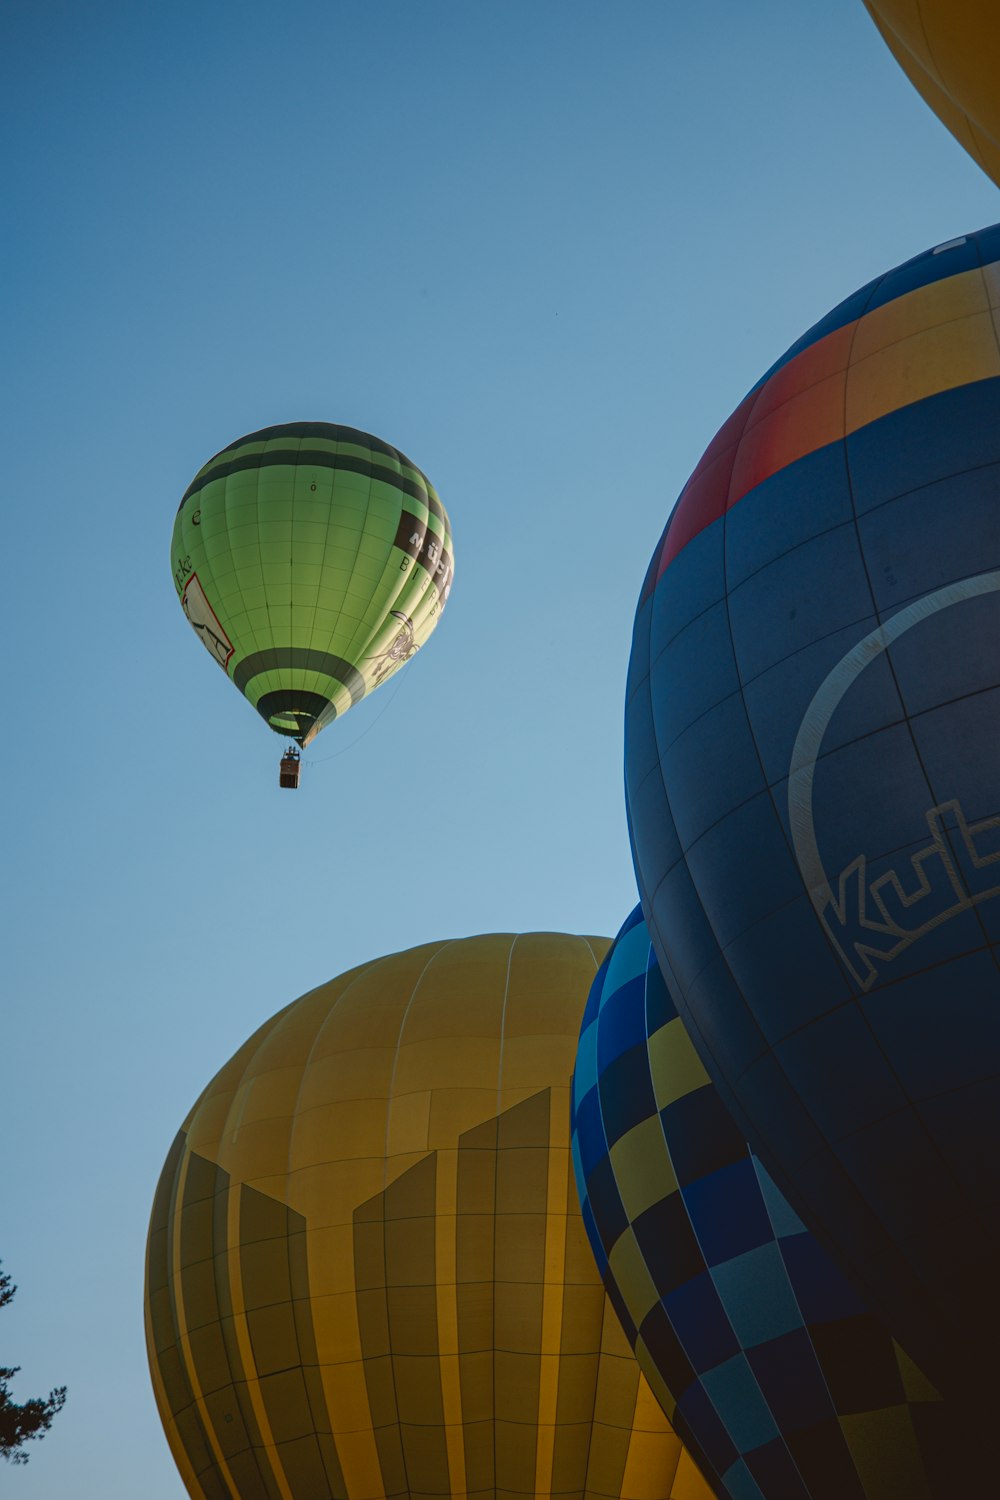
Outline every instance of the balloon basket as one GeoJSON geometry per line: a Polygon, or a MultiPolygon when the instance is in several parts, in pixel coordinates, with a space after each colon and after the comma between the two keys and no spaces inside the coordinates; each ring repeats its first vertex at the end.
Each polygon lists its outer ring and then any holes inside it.
{"type": "Polygon", "coordinates": [[[300,751],[291,745],[286,751],[280,762],[279,783],[281,788],[297,789],[299,785],[300,765],[300,751]]]}

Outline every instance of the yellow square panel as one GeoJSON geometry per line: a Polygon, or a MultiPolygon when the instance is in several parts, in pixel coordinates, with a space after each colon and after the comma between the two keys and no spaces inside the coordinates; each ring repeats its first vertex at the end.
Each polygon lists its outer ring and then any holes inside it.
{"type": "Polygon", "coordinates": [[[290,1302],[273,1305],[247,1313],[247,1321],[257,1375],[261,1377],[299,1365],[301,1359],[293,1310],[290,1302]]]}
{"type": "Polygon", "coordinates": [[[848,373],[846,413],[848,431],[853,431],[886,414],[942,391],[1000,374],[1000,359],[992,317],[988,311],[952,323],[925,329],[852,365],[848,373]]]}
{"type": "Polygon", "coordinates": [[[929,328],[988,311],[989,303],[986,285],[979,269],[974,269],[925,285],[865,313],[859,320],[855,331],[851,359],[853,364],[891,345],[929,328]]]}
{"type": "Polygon", "coordinates": [[[543,1287],[539,1285],[526,1285],[522,1283],[497,1281],[494,1293],[495,1323],[495,1339],[497,1346],[511,1352],[537,1355],[540,1349],[543,1305],[543,1287]]]}
{"type": "Polygon", "coordinates": [[[491,1350],[493,1345],[493,1307],[494,1285],[491,1281],[461,1283],[456,1290],[459,1344],[462,1353],[478,1353],[491,1350]]]}
{"type": "Polygon", "coordinates": [[[544,1214],[528,1215],[509,1214],[497,1219],[495,1233],[495,1273],[498,1279],[541,1282],[543,1278],[546,1220],[544,1214]]]}
{"type": "Polygon", "coordinates": [[[494,1361],[495,1407],[497,1423],[521,1423],[533,1425],[536,1420],[540,1363],[539,1355],[510,1352],[497,1348],[494,1361]]]}
{"type": "Polygon", "coordinates": [[[355,1049],[313,1060],[302,1076],[299,1108],[304,1109],[339,1100],[386,1099],[396,1048],[375,1048],[368,1046],[355,1049]]]}
{"type": "Polygon", "coordinates": [[[437,1089],[432,1096],[428,1132],[428,1148],[432,1150],[457,1146],[461,1135],[495,1116],[497,1111],[497,1095],[495,1079],[491,1087],[479,1088],[463,1086],[452,1089],[437,1089]]]}
{"type": "Polygon", "coordinates": [[[522,1498],[534,1494],[534,1484],[536,1445],[536,1430],[534,1424],[522,1425],[521,1421],[498,1418],[496,1425],[496,1483],[498,1500],[504,1491],[522,1498]]]}
{"type": "Polygon", "coordinates": [[[386,1114],[384,1101],[363,1099],[323,1104],[298,1113],[296,1117],[293,1149],[296,1169],[326,1162],[360,1159],[381,1154],[385,1145],[386,1114]]]}
{"type": "Polygon", "coordinates": [[[431,1095],[428,1090],[413,1092],[396,1092],[389,1102],[386,1153],[390,1157],[403,1153],[425,1151],[428,1147],[428,1141],[431,1095]]]}
{"type": "Polygon", "coordinates": [[[364,1352],[361,1343],[358,1318],[359,1311],[354,1291],[328,1295],[313,1295],[312,1316],[318,1356],[321,1365],[338,1365],[360,1360],[364,1352]]]}
{"type": "Polygon", "coordinates": [[[302,1167],[294,1160],[294,1149],[287,1191],[289,1205],[308,1219],[310,1231],[339,1223],[351,1223],[354,1209],[385,1188],[385,1163],[381,1157],[343,1162],[334,1162],[302,1167]]]}
{"type": "Polygon", "coordinates": [[[421,1357],[395,1354],[393,1360],[393,1369],[399,1418],[401,1423],[440,1427],[443,1421],[440,1375],[436,1354],[421,1357]]]}
{"type": "Polygon", "coordinates": [[[637,1326],[641,1324],[647,1314],[661,1299],[643,1258],[633,1231],[629,1227],[619,1238],[608,1257],[612,1279],[619,1289],[630,1315],[637,1326]]]}
{"type": "Polygon", "coordinates": [[[677,1017],[653,1033],[648,1042],[649,1065],[658,1109],[662,1109],[709,1082],[708,1076],[699,1059],[681,1019],[677,1017]]]}
{"type": "Polygon", "coordinates": [[[598,1350],[606,1296],[603,1286],[599,1282],[586,1286],[564,1285],[562,1292],[561,1351],[564,1358],[575,1355],[591,1355],[598,1350]]]}
{"type": "Polygon", "coordinates": [[[541,1089],[556,1085],[569,1087],[575,1059],[576,1032],[569,1035],[533,1035],[505,1038],[502,1068],[502,1085],[504,1089],[541,1089]]]}
{"type": "Polygon", "coordinates": [[[496,1195],[496,1213],[525,1212],[545,1213],[547,1205],[549,1154],[545,1147],[532,1146],[501,1150],[498,1163],[496,1195]]]}
{"type": "MultiPolygon", "coordinates": [[[[624,1208],[631,1223],[648,1208],[677,1190],[677,1182],[667,1149],[659,1116],[654,1114],[622,1136],[609,1151],[615,1182],[624,1208]]],[[[676,1023],[671,1022],[664,1030],[676,1023]]]]}
{"type": "Polygon", "coordinates": [[[385,1269],[388,1284],[392,1287],[424,1288],[428,1293],[433,1293],[435,1268],[434,1220],[429,1218],[424,1220],[416,1219],[397,1220],[386,1224],[385,1243],[385,1269]]]}

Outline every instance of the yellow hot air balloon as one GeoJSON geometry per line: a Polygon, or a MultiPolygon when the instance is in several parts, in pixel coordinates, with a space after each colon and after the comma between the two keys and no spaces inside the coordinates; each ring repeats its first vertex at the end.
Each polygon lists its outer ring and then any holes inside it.
{"type": "Polygon", "coordinates": [[[983,170],[1000,186],[1000,94],[996,85],[1000,60],[1000,10],[993,0],[863,0],[887,45],[921,96],[983,170]]]}
{"type": "Polygon", "coordinates": [[[534,933],[432,943],[363,965],[298,999],[259,1029],[205,1089],[171,1148],[155,1197],[147,1257],[146,1322],[152,1380],[170,1447],[192,1500],[380,1500],[384,1497],[575,1497],[594,1500],[711,1500],[711,1492],[649,1391],[603,1290],[578,1211],[570,1155],[569,1088],[583,1003],[609,940],[534,933]]]}

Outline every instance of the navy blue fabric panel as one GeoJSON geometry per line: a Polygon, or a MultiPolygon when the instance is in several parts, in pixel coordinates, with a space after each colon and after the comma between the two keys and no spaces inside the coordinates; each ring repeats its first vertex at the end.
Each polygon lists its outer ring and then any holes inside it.
{"type": "Polygon", "coordinates": [[[652,1205],[635,1219],[633,1228],[642,1253],[655,1285],[662,1293],[686,1283],[704,1272],[705,1264],[680,1194],[674,1191],[652,1205]]]}
{"type": "MultiPolygon", "coordinates": [[[[681,846],[686,852],[693,843],[728,814],[765,789],[765,783],[741,697],[737,694],[723,701],[695,721],[670,748],[660,752],[664,777],[671,790],[670,801],[681,846]]],[[[662,696],[669,696],[669,687],[665,684],[662,696]]]]}
{"type": "Polygon", "coordinates": [[[1000,639],[1000,594],[1000,589],[940,611],[924,624],[904,633],[888,650],[908,715],[915,716],[965,696],[995,690],[997,674],[997,643],[1000,639]]]}
{"type": "Polygon", "coordinates": [[[728,1109],[733,1109],[728,1078],[739,1078],[768,1048],[757,1018],[746,1003],[734,978],[726,956],[718,953],[688,987],[685,999],[679,1001],[678,1010],[709,1074],[718,1079],[716,1086],[728,1109]]]}
{"type": "Polygon", "coordinates": [[[677,1010],[652,948],[650,949],[649,966],[646,972],[646,986],[644,999],[647,1037],[651,1037],[658,1030],[677,1016],[677,1010]]]}
{"type": "Polygon", "coordinates": [[[646,872],[647,877],[658,883],[681,860],[682,852],[671,812],[664,791],[661,768],[657,764],[641,782],[627,784],[628,814],[634,861],[646,872]]]}
{"type": "Polygon", "coordinates": [[[793,1089],[808,1103],[810,1113],[823,1135],[834,1142],[883,1116],[889,1110],[903,1109],[908,1101],[856,1004],[851,1001],[797,1031],[775,1047],[775,1055],[793,1089]]]}
{"type": "MultiPolygon", "coordinates": [[[[911,721],[912,733],[929,782],[931,795],[927,807],[957,799],[966,820],[972,822],[991,818],[1000,813],[1000,798],[997,794],[997,747],[1000,743],[1000,686],[921,715],[911,721]]],[[[1000,848],[996,834],[984,831],[974,838],[978,857],[992,857],[1000,848]]],[[[993,637],[993,651],[1000,650],[999,634],[993,637]]]]}
{"type": "Polygon", "coordinates": [[[584,1159],[587,1164],[587,1192],[596,1225],[606,1252],[609,1256],[628,1224],[628,1216],[622,1204],[610,1159],[607,1155],[593,1159],[584,1152],[584,1159]]]}
{"type": "Polygon", "coordinates": [[[607,1158],[608,1148],[601,1111],[599,1092],[596,1088],[588,1091],[578,1103],[575,1114],[575,1123],[581,1158],[588,1176],[593,1169],[607,1158]]]}
{"type": "Polygon", "coordinates": [[[646,975],[644,971],[637,976],[605,994],[600,1010],[597,1051],[598,1069],[602,1074],[609,1064],[626,1052],[646,1042],[645,1009],[646,975]]]}
{"type": "Polygon", "coordinates": [[[626,680],[626,702],[630,701],[642,681],[648,678],[649,664],[650,632],[652,619],[653,605],[652,597],[642,601],[637,610],[633,625],[632,640],[626,680]]]}
{"type": "MultiPolygon", "coordinates": [[[[658,936],[669,935],[663,945],[663,956],[674,975],[682,993],[686,990],[718,955],[719,946],[686,864],[679,862],[670,867],[653,890],[651,899],[643,903],[652,929],[658,936]]],[[[636,850],[642,852],[637,839],[636,850]]]]}
{"type": "Polygon", "coordinates": [[[688,1184],[682,1191],[692,1224],[708,1265],[715,1266],[758,1247],[774,1237],[745,1142],[741,1142],[744,1158],[688,1184]]]}
{"type": "Polygon", "coordinates": [[[816,1500],[815,1492],[810,1493],[785,1442],[779,1439],[774,1440],[746,1455],[744,1461],[764,1496],[779,1495],[785,1500],[816,1500]]]}
{"type": "Polygon", "coordinates": [[[647,1048],[644,1041],[615,1059],[600,1073],[599,1091],[606,1138],[610,1147],[635,1126],[656,1113],[656,1102],[650,1078],[647,1048]]]}
{"type": "Polygon", "coordinates": [[[725,597],[724,540],[723,518],[719,518],[692,538],[671,562],[652,595],[649,639],[652,644],[651,658],[704,610],[725,597]]]}
{"type": "Polygon", "coordinates": [[[945,242],[946,248],[928,250],[885,275],[879,281],[866,310],[874,309],[933,282],[977,268],[981,264],[976,236],[971,235],[958,238],[953,242],[945,242]]]}
{"type": "Polygon", "coordinates": [[[817,763],[813,784],[812,805],[817,841],[829,883],[835,892],[838,875],[863,853],[871,860],[907,846],[915,840],[927,843],[926,810],[934,803],[907,725],[899,724],[821,756],[817,763]],[[886,767],[892,767],[892,794],[887,796],[886,767]]]}
{"type": "Polygon", "coordinates": [[[935,970],[924,971],[867,996],[864,1006],[867,1021],[879,1046],[893,1059],[893,1066],[903,1088],[916,1100],[969,1085],[996,1074],[996,1058],[1000,1053],[1000,1007],[996,1003],[999,970],[993,953],[981,950],[953,960],[949,968],[947,997],[942,996],[940,974],[935,970]],[[935,1038],[932,1049],[926,1045],[929,1037],[935,1038]]]}
{"type": "Polygon", "coordinates": [[[781,1186],[781,1181],[770,1163],[781,1159],[790,1170],[797,1164],[811,1160],[824,1148],[825,1141],[803,1101],[790,1084],[773,1053],[768,1053],[753,1065],[734,1085],[734,1093],[745,1116],[754,1122],[754,1130],[750,1137],[751,1146],[781,1186]],[[780,1141],[782,1150],[774,1149],[780,1141]]]}
{"type": "Polygon", "coordinates": [[[805,1323],[809,1325],[858,1315],[866,1310],[861,1296],[835,1266],[827,1253],[810,1233],[803,1232],[781,1239],[780,1248],[790,1282],[805,1323]]]}
{"type": "Polygon", "coordinates": [[[826,1384],[815,1360],[809,1334],[800,1328],[748,1351],[747,1359],[782,1430],[788,1432],[810,1426],[834,1415],[826,1384]]]}
{"type": "Polygon", "coordinates": [[[805,542],[763,568],[733,590],[729,597],[730,616],[736,657],[743,680],[747,682],[786,657],[839,628],[864,619],[872,613],[872,598],[853,521],[805,542]]]}
{"type": "Polygon", "coordinates": [[[659,754],[654,725],[648,675],[636,679],[633,691],[626,702],[625,719],[625,734],[626,756],[632,778],[636,784],[640,783],[658,763],[659,754]]]}
{"type": "MultiPolygon", "coordinates": [[[[793,653],[744,686],[744,696],[754,738],[768,783],[774,785],[788,775],[794,743],[807,710],[820,685],[862,638],[878,627],[878,619],[872,614],[793,653]]],[[[903,706],[885,652],[868,665],[839,703],[823,737],[821,750],[825,753],[903,718],[903,706]]]]}
{"type": "Polygon", "coordinates": [[[681,734],[714,706],[738,693],[740,681],[732,651],[727,607],[724,601],[709,607],[652,656],[650,669],[656,742],[662,755],[667,752],[681,734]]]}
{"type": "Polygon", "coordinates": [[[668,1316],[695,1369],[702,1374],[731,1358],[739,1352],[738,1343],[708,1271],[666,1294],[662,1299],[668,1316]]]}
{"type": "Polygon", "coordinates": [[[686,1422],[697,1435],[701,1446],[713,1468],[722,1476],[738,1458],[737,1452],[705,1390],[700,1382],[695,1382],[688,1389],[679,1403],[679,1409],[686,1422]]]}
{"type": "Polygon", "coordinates": [[[814,451],[772,475],[741,498],[727,514],[725,532],[727,586],[732,591],[754,573],[806,541],[854,519],[843,440],[814,451]],[[810,497],[807,506],[802,503],[803,493],[810,497]]]}
{"type": "MultiPolygon", "coordinates": [[[[1000,567],[1000,521],[996,499],[1000,489],[1000,423],[991,423],[992,451],[967,472],[950,472],[940,481],[906,493],[859,517],[858,528],[877,607],[883,616],[950,583],[1000,567]]],[[[916,626],[916,635],[933,638],[939,620],[934,619],[929,625],[916,626]]],[[[961,616],[969,606],[960,605],[953,608],[961,616]]],[[[1000,394],[1000,379],[993,400],[1000,394]]]]}
{"type": "Polygon", "coordinates": [[[720,948],[724,948],[741,933],[802,893],[802,880],[775,814],[770,792],[763,792],[721,820],[686,852],[687,866],[720,948]]]}
{"type": "Polygon", "coordinates": [[[895,498],[977,466],[1000,461],[1000,435],[995,416],[1000,400],[1000,376],[967,385],[944,391],[902,408],[849,434],[847,441],[848,461],[856,510],[859,516],[895,498]]]}
{"type": "Polygon", "coordinates": [[[682,1188],[745,1158],[746,1143],[723,1107],[713,1086],[707,1084],[674,1100],[659,1113],[677,1181],[682,1188]]]}
{"type": "Polygon", "coordinates": [[[668,1389],[679,1399],[695,1379],[695,1372],[672,1325],[662,1304],[658,1301],[643,1320],[639,1332],[647,1349],[668,1389]]]}
{"type": "Polygon", "coordinates": [[[763,918],[727,945],[724,955],[734,982],[770,1045],[843,1002],[850,992],[845,973],[834,954],[807,895],[803,895],[763,918]]]}

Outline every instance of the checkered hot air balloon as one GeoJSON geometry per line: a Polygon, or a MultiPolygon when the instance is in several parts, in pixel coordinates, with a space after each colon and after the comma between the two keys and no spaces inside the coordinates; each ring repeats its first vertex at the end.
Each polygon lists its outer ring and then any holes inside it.
{"type": "Polygon", "coordinates": [[[977,1491],[962,1488],[962,1453],[945,1403],[790,1208],[730,1118],[676,1013],[638,906],[622,927],[592,986],[582,1025],[573,1086],[573,1153],[584,1220],[602,1277],[641,1366],[679,1435],[697,1453],[718,1495],[727,1500],[937,1500],[977,1491]]]}

